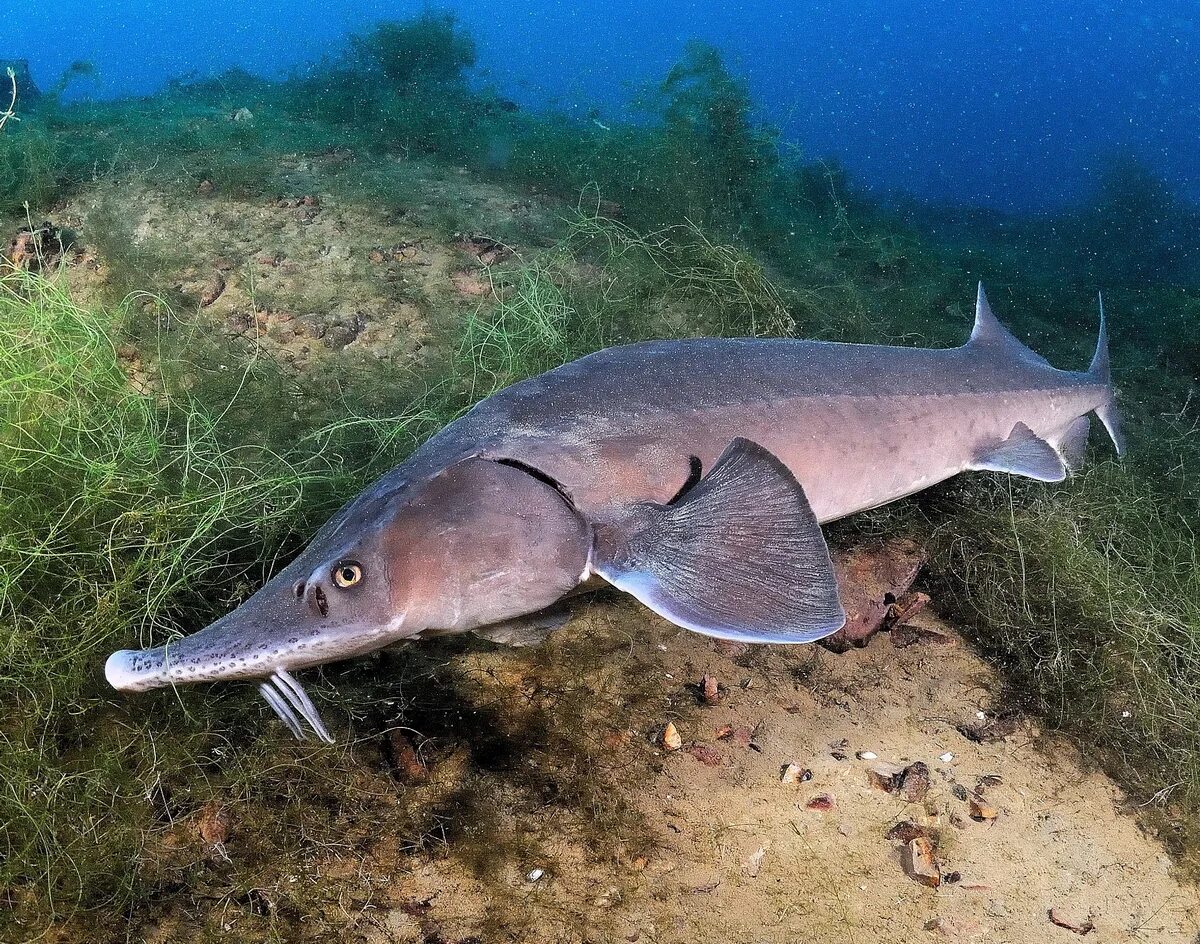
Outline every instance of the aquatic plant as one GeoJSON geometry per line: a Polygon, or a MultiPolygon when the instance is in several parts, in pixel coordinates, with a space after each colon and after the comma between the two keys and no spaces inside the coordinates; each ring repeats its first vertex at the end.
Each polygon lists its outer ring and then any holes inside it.
{"type": "Polygon", "coordinates": [[[24,217],[26,203],[34,214],[40,212],[57,191],[56,171],[57,151],[54,140],[46,131],[32,121],[8,124],[0,133],[0,215],[24,217]]]}
{"type": "Polygon", "coordinates": [[[951,603],[979,646],[1009,671],[1008,695],[1014,703],[1037,712],[1090,745],[1090,753],[1175,827],[1165,833],[1182,846],[1200,838],[1200,741],[1194,720],[1200,711],[1200,557],[1195,522],[1200,519],[1200,497],[1194,472],[1200,461],[1191,420],[1156,422],[1152,440],[1144,439],[1140,447],[1158,454],[1131,467],[1103,461],[1073,479],[1070,488],[1047,491],[1016,483],[963,490],[963,500],[951,518],[935,526],[931,538],[943,601],[951,603]],[[1180,470],[1175,481],[1157,480],[1146,472],[1168,467],[1180,470]]]}
{"type": "Polygon", "coordinates": [[[11,91],[9,103],[2,113],[0,111],[0,131],[11,120],[15,119],[16,115],[15,110],[18,92],[16,74],[12,67],[6,68],[6,74],[11,84],[11,91]]]}
{"type": "MultiPolygon", "coordinates": [[[[127,896],[138,875],[136,856],[155,814],[146,804],[142,737],[152,737],[150,716],[113,718],[96,660],[115,644],[179,634],[214,615],[263,551],[284,541],[315,469],[305,470],[258,450],[223,445],[219,417],[201,413],[183,396],[148,395],[133,388],[121,362],[113,314],[77,306],[60,286],[39,277],[15,274],[0,280],[0,712],[0,891],[20,916],[55,915],[82,903],[127,896]]],[[[182,763],[192,744],[185,735],[177,745],[159,744],[159,761],[169,755],[182,763]]]]}
{"type": "Polygon", "coordinates": [[[1163,179],[1134,157],[1119,152],[1110,156],[1103,167],[1093,192],[1081,210],[1066,221],[1066,237],[1078,242],[1078,248],[1094,276],[1103,282],[1126,284],[1145,281],[1200,279],[1200,253],[1195,248],[1200,232],[1200,212],[1189,208],[1163,179]]]}
{"type": "Polygon", "coordinates": [[[719,214],[714,222],[741,222],[761,193],[776,159],[775,147],[750,123],[750,96],[745,83],[731,76],[718,49],[707,43],[691,42],[660,86],[666,145],[665,163],[675,191],[695,190],[686,200],[690,215],[704,223],[703,214],[719,214]]]}
{"type": "Polygon", "coordinates": [[[463,81],[465,71],[476,63],[476,49],[474,39],[458,26],[456,15],[451,12],[438,13],[427,10],[410,21],[381,23],[368,33],[351,37],[351,53],[370,70],[378,73],[389,87],[401,93],[411,92],[417,86],[457,84],[463,81]]]}

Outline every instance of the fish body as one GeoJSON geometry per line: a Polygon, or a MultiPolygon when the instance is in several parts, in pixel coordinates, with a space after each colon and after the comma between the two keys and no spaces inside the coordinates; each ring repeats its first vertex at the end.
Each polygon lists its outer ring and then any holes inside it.
{"type": "Polygon", "coordinates": [[[845,619],[819,524],[890,502],[970,469],[1006,471],[1048,481],[1061,481],[1080,459],[1094,411],[1121,449],[1103,325],[1090,370],[1059,371],[1015,339],[994,317],[980,287],[972,338],[961,347],[941,350],[774,339],[703,339],[648,342],[603,350],[499,392],[447,427],[336,514],[299,557],[235,612],[171,647],[114,653],[105,669],[111,683],[124,690],[222,678],[264,678],[264,696],[298,734],[300,715],[324,736],[316,711],[288,672],[407,640],[466,630],[505,640],[597,574],[680,625],[713,636],[762,642],[805,642],[835,632],[845,619]]]}

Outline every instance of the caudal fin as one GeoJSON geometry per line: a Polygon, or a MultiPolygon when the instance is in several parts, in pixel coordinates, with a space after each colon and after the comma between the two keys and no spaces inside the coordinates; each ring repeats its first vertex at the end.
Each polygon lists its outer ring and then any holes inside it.
{"type": "Polygon", "coordinates": [[[1118,455],[1124,455],[1127,448],[1122,430],[1122,420],[1115,401],[1115,392],[1112,385],[1111,379],[1106,322],[1102,296],[1099,298],[1100,316],[1100,324],[1096,348],[1088,373],[1095,382],[1105,385],[1108,394],[1107,400],[1095,411],[1110,436],[1118,455]]]}

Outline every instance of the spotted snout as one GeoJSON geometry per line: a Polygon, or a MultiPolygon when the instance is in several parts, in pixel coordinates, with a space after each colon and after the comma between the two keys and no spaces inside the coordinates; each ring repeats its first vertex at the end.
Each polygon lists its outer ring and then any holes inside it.
{"type": "Polygon", "coordinates": [[[105,678],[114,688],[124,691],[139,691],[175,684],[234,679],[260,679],[281,671],[293,670],[357,655],[387,643],[381,638],[397,630],[402,621],[368,585],[367,568],[355,558],[340,558],[312,570],[306,577],[281,574],[235,610],[199,632],[163,646],[140,650],[122,650],[112,654],[105,664],[105,678]]]}

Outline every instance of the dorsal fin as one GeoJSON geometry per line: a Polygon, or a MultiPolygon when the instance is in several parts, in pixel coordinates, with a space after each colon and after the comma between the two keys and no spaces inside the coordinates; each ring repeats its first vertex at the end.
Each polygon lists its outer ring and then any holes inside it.
{"type": "Polygon", "coordinates": [[[985,294],[982,280],[978,286],[975,321],[971,335],[966,345],[973,347],[985,347],[1005,352],[1008,356],[1045,366],[1051,366],[1048,362],[1017,339],[998,319],[992,311],[985,294]]]}

